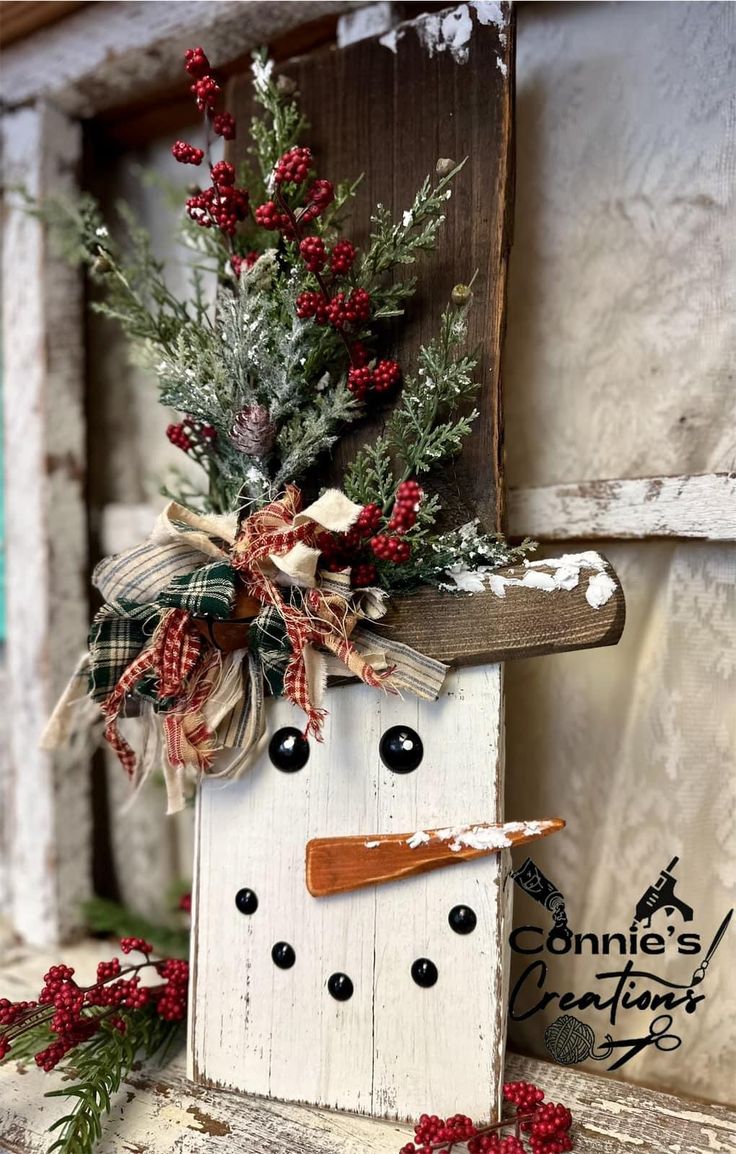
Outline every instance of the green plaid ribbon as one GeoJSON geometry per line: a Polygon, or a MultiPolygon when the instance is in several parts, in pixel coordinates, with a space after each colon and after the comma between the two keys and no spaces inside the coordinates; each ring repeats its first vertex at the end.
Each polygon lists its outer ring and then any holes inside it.
{"type": "Polygon", "coordinates": [[[199,568],[190,573],[173,578],[164,590],[157,596],[156,603],[162,607],[183,609],[196,616],[226,620],[232,616],[236,590],[236,572],[227,562],[215,562],[199,568]]]}
{"type": "MultiPolygon", "coordinates": [[[[102,703],[113,690],[127,667],[149,641],[164,609],[177,608],[185,610],[196,616],[226,619],[232,615],[236,591],[236,573],[227,562],[218,561],[198,568],[191,573],[175,575],[152,603],[141,603],[124,597],[107,603],[95,616],[89,636],[90,667],[89,672],[89,694],[96,701],[102,703]]],[[[149,676],[141,680],[135,691],[155,702],[164,711],[171,702],[158,699],[156,677],[149,676]]]]}
{"type": "Polygon", "coordinates": [[[141,604],[125,599],[108,602],[96,615],[91,626],[88,642],[90,663],[88,687],[89,695],[100,704],[109,696],[127,667],[148,642],[159,620],[159,613],[155,605],[141,604]]]}
{"type": "Polygon", "coordinates": [[[255,618],[249,629],[249,649],[258,659],[264,679],[271,694],[275,696],[283,696],[284,678],[292,650],[287,635],[286,626],[282,616],[275,607],[269,606],[262,609],[255,618]]]}

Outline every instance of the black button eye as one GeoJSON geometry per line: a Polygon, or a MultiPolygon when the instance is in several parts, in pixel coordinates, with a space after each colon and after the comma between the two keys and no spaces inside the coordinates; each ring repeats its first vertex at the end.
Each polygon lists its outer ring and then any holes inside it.
{"type": "Polygon", "coordinates": [[[417,768],[423,759],[423,744],[418,734],[411,728],[402,725],[389,728],[382,736],[379,747],[379,753],[382,761],[387,768],[393,772],[402,774],[411,772],[417,768]]]}
{"type": "Polygon", "coordinates": [[[278,730],[271,738],[268,749],[270,760],[281,771],[290,773],[300,770],[307,763],[309,756],[309,744],[302,733],[294,727],[285,727],[278,730]]]}
{"type": "Polygon", "coordinates": [[[337,972],[331,975],[328,981],[327,986],[328,990],[332,997],[339,1001],[346,1001],[353,995],[354,989],[352,981],[346,974],[337,972]]]}
{"type": "Polygon", "coordinates": [[[411,971],[411,975],[415,983],[423,988],[430,988],[438,981],[438,972],[434,963],[430,960],[426,958],[419,958],[412,963],[411,971]]]}
{"type": "Polygon", "coordinates": [[[235,899],[235,903],[238,910],[245,915],[251,915],[255,913],[258,907],[258,898],[254,891],[248,888],[243,888],[237,892],[235,899]]]}
{"type": "Polygon", "coordinates": [[[477,922],[477,917],[473,909],[467,906],[462,905],[458,905],[452,908],[448,916],[448,921],[451,928],[457,933],[463,935],[469,934],[476,928],[477,922]]]}
{"type": "Polygon", "coordinates": [[[278,942],[272,948],[271,955],[274,962],[280,969],[289,969],[295,964],[295,952],[292,946],[285,942],[278,942]]]}

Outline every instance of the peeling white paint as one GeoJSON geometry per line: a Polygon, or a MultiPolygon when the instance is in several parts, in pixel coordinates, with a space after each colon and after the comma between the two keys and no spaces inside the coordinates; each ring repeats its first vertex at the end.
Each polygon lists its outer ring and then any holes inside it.
{"type": "Polygon", "coordinates": [[[416,21],[415,26],[421,43],[430,56],[447,51],[451,54],[456,63],[463,64],[467,62],[469,54],[469,44],[473,29],[473,21],[467,4],[462,4],[448,13],[430,14],[416,21]]]}

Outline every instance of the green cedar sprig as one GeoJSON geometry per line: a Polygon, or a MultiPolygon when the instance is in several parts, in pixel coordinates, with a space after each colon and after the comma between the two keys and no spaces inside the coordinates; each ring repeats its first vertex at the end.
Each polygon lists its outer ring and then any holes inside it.
{"type": "Polygon", "coordinates": [[[59,1131],[47,1154],[91,1154],[102,1135],[103,1120],[112,1110],[114,1096],[118,1091],[123,1080],[132,1070],[136,1062],[157,1057],[162,1062],[178,1042],[183,1043],[184,1031],[180,1022],[166,1022],[151,1010],[122,1011],[117,1015],[125,1021],[124,1033],[105,1022],[91,1039],[75,1049],[60,1067],[66,1076],[76,1080],[71,1084],[47,1093],[47,1097],[75,1098],[73,1108],[49,1127],[51,1132],[59,1131]]]}
{"type": "Polygon", "coordinates": [[[377,440],[361,449],[347,470],[344,491],[355,501],[365,504],[372,500],[380,504],[386,514],[390,509],[397,486],[404,480],[427,473],[458,453],[478,414],[474,408],[469,414],[462,411],[463,405],[475,396],[479,387],[472,375],[478,361],[472,356],[457,354],[467,335],[467,306],[460,308],[450,306],[442,315],[439,336],[419,350],[417,374],[405,380],[399,400],[388,420],[385,431],[377,440]]]}

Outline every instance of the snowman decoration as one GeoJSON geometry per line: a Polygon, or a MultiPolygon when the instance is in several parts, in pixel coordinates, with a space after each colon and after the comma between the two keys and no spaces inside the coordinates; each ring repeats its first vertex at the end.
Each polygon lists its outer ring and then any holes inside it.
{"type": "Polygon", "coordinates": [[[269,748],[240,782],[205,781],[200,791],[195,899],[195,962],[190,1045],[193,1078],[253,1093],[390,1118],[417,1117],[430,1101],[434,1110],[452,1112],[461,1101],[480,1116],[492,1114],[503,1054],[505,1005],[504,961],[509,901],[508,846],[553,832],[564,824],[556,820],[498,825],[501,666],[488,665],[451,672],[437,702],[423,702],[359,685],[336,688],[330,692],[332,710],[324,744],[306,740],[296,708],[282,698],[269,704],[269,748]]]}

